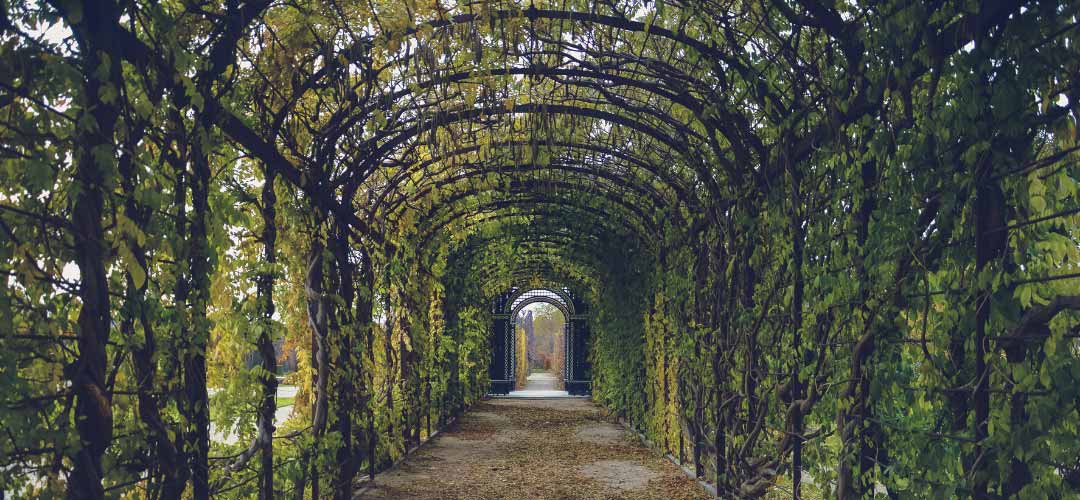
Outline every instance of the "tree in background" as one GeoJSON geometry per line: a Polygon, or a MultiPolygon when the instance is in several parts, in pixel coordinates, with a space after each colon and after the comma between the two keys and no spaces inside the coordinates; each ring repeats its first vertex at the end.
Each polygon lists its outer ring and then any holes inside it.
{"type": "Polygon", "coordinates": [[[552,305],[545,303],[539,303],[527,307],[519,314],[520,322],[525,330],[528,344],[528,358],[530,369],[548,371],[561,374],[561,365],[564,354],[563,338],[566,321],[561,311],[552,305]]]}

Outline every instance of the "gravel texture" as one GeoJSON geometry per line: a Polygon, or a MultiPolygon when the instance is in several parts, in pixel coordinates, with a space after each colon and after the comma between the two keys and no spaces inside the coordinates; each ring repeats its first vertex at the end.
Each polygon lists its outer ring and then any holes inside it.
{"type": "Polygon", "coordinates": [[[378,476],[375,482],[358,491],[358,499],[482,500],[511,499],[628,499],[709,499],[700,486],[667,460],[645,448],[616,425],[606,420],[599,407],[584,399],[495,399],[477,404],[471,411],[396,468],[378,476]]]}

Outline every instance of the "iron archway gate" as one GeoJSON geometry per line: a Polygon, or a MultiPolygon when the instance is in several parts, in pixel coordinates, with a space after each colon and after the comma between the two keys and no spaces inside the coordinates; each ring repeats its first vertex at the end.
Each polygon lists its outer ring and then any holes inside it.
{"type": "Polygon", "coordinates": [[[591,365],[588,359],[589,332],[587,303],[567,288],[513,288],[499,295],[493,301],[493,321],[491,333],[492,353],[489,375],[491,381],[490,394],[507,394],[516,388],[516,376],[515,316],[526,305],[539,302],[550,303],[562,311],[566,319],[564,330],[564,365],[562,371],[562,380],[566,391],[571,395],[589,395],[591,391],[591,365]]]}

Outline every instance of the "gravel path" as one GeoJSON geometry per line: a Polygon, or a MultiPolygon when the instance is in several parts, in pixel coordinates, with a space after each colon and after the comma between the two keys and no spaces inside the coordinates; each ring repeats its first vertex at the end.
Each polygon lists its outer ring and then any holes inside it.
{"type": "Polygon", "coordinates": [[[483,401],[450,427],[395,469],[378,476],[375,483],[358,491],[358,499],[413,499],[432,500],[477,499],[709,499],[697,483],[688,478],[673,464],[645,448],[633,437],[605,419],[599,407],[584,399],[507,399],[483,401]]]}

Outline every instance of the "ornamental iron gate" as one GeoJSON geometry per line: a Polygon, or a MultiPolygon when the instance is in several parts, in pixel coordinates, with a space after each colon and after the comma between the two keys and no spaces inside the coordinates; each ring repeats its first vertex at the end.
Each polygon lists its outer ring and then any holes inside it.
{"type": "Polygon", "coordinates": [[[591,365],[588,359],[589,331],[587,306],[583,300],[567,288],[539,288],[535,289],[512,288],[498,296],[493,300],[492,354],[489,376],[491,383],[490,394],[507,394],[515,388],[516,358],[515,334],[517,315],[527,305],[540,302],[548,303],[556,307],[563,313],[565,318],[563,342],[564,350],[564,362],[562,377],[565,389],[571,395],[589,395],[591,391],[591,365]]]}

